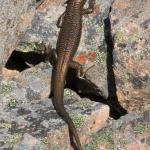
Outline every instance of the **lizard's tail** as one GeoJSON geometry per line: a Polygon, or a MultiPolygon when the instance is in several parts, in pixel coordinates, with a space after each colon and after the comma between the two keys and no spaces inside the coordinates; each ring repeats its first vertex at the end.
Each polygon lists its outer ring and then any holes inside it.
{"type": "MultiPolygon", "coordinates": [[[[59,65],[59,63],[58,63],[55,71],[57,71],[54,74],[54,94],[53,103],[55,108],[57,112],[68,125],[70,130],[70,131],[75,139],[78,150],[82,150],[81,144],[79,138],[78,133],[77,135],[77,131],[73,122],[69,115],[65,109],[63,101],[64,91],[64,87],[66,75],[67,70],[68,66],[66,65],[59,65]]],[[[60,61],[59,59],[60,64],[64,64],[60,61]]]]}
{"type": "Polygon", "coordinates": [[[77,135],[77,131],[72,120],[69,115],[66,111],[64,107],[65,106],[61,106],[56,104],[55,107],[60,116],[61,116],[68,125],[69,127],[69,129],[73,135],[73,136],[75,139],[77,145],[77,149],[80,150],[82,150],[81,144],[79,138],[78,133],[77,135]]]}

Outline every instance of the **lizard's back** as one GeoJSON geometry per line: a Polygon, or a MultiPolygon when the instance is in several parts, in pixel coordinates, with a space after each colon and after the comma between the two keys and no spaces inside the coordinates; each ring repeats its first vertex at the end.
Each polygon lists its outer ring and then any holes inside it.
{"type": "Polygon", "coordinates": [[[74,55],[77,50],[80,40],[81,35],[82,23],[82,16],[83,4],[84,0],[68,0],[68,4],[66,8],[65,15],[63,19],[62,25],[60,30],[57,42],[56,49],[57,56],[58,56],[56,65],[54,68],[54,94],[53,103],[57,111],[67,123],[69,126],[69,128],[75,139],[77,144],[78,150],[82,150],[81,144],[75,127],[73,122],[69,115],[66,111],[64,107],[63,101],[64,89],[65,81],[67,72],[69,65],[70,62],[72,62],[72,59],[74,55]]]}
{"type": "Polygon", "coordinates": [[[62,27],[61,27],[57,43],[56,48],[58,56],[59,57],[64,53],[69,53],[71,55],[70,58],[71,59],[74,55],[78,47],[80,41],[82,26],[82,9],[79,3],[71,1],[70,4],[67,5],[64,18],[63,20],[62,27]]]}

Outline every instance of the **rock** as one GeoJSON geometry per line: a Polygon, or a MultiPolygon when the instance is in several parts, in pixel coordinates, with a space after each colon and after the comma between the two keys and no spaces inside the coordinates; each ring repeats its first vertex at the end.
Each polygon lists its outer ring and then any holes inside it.
{"type": "MultiPolygon", "coordinates": [[[[7,75],[2,79],[0,89],[0,95],[1,99],[0,104],[1,107],[0,112],[0,131],[2,136],[0,139],[0,145],[3,149],[6,148],[12,148],[16,150],[23,149],[40,149],[46,150],[50,148],[57,147],[59,146],[60,149],[71,149],[68,128],[65,122],[58,115],[55,110],[51,101],[48,97],[50,92],[51,80],[51,73],[52,69],[50,65],[41,62],[41,64],[26,70],[20,73],[16,71],[12,71],[12,73],[6,69],[3,69],[3,73],[7,75]],[[65,137],[63,139],[60,137],[65,137]]],[[[82,144],[87,143],[90,139],[89,134],[94,133],[104,126],[109,116],[109,107],[100,103],[90,101],[86,98],[81,99],[76,93],[68,89],[65,89],[64,102],[66,108],[69,114],[73,120],[79,132],[82,144]]]]}
{"type": "Polygon", "coordinates": [[[18,42],[20,38],[20,35],[26,30],[27,26],[29,26],[31,22],[35,12],[35,5],[36,1],[34,0],[30,1],[32,0],[22,1],[24,0],[17,1],[3,0],[1,1],[0,10],[0,20],[1,24],[0,29],[0,68],[1,66],[1,65],[5,65],[6,62],[12,51],[15,49],[18,42]]]}
{"type": "MultiPolygon", "coordinates": [[[[117,149],[139,149],[137,148],[149,149],[149,143],[150,139],[149,134],[150,127],[149,126],[150,115],[149,108],[149,50],[149,19],[147,14],[148,10],[148,1],[129,1],[117,0],[113,2],[111,14],[109,19],[109,12],[113,0],[97,0],[94,13],[83,17],[83,31],[79,49],[74,59],[82,64],[85,70],[91,68],[85,73],[88,80],[88,87],[84,89],[84,94],[80,91],[76,91],[81,97],[69,89],[65,89],[64,94],[64,104],[66,109],[74,122],[79,134],[84,150],[117,149]],[[109,118],[109,110],[111,116],[111,107],[114,107],[115,97],[130,113],[116,120],[109,118]],[[103,104],[97,102],[91,101],[87,98],[83,98],[86,94],[96,99],[95,101],[101,101],[107,105],[110,101],[109,107],[103,104]],[[94,83],[93,90],[89,86],[91,80],[94,83]],[[138,113],[131,113],[132,110],[141,111],[138,113]],[[109,22],[111,24],[112,30],[110,30],[109,22]],[[96,96],[92,94],[97,90],[96,96]],[[102,98],[98,95],[101,93],[102,98]],[[112,50],[114,43],[114,50],[112,50]]],[[[68,128],[65,122],[57,114],[49,97],[51,85],[51,80],[52,68],[49,63],[40,63],[43,59],[35,63],[23,62],[30,67],[14,72],[0,66],[0,131],[1,135],[0,140],[0,147],[3,149],[38,149],[42,150],[53,149],[72,149],[70,142],[68,128]]],[[[23,54],[31,54],[28,52],[36,50],[36,44],[42,41],[48,45],[49,43],[55,48],[59,29],[55,26],[58,18],[65,8],[63,5],[64,0],[56,1],[44,0],[38,8],[37,6],[37,11],[32,21],[31,27],[29,27],[21,38],[17,50],[23,54]]],[[[116,108],[118,114],[118,109],[119,103],[116,108]]],[[[76,86],[82,85],[82,82],[76,86]]],[[[84,81],[85,79],[78,81],[84,81]]]]}
{"type": "Polygon", "coordinates": [[[108,89],[107,74],[106,63],[102,64],[97,64],[92,67],[86,74],[86,77],[92,81],[99,89],[101,92],[101,96],[107,99],[108,97],[108,89]]]}
{"type": "MultiPolygon", "coordinates": [[[[78,130],[77,129],[82,145],[87,144],[91,139],[90,135],[97,132],[99,130],[103,127],[104,127],[109,115],[109,107],[105,105],[95,104],[84,99],[84,102],[80,101],[78,105],[79,109],[83,109],[82,108],[82,103],[85,103],[85,105],[89,105],[89,109],[87,109],[84,111],[82,110],[78,115],[78,113],[71,115],[76,126],[78,130]],[[96,106],[91,106],[94,104],[96,106]],[[79,105],[80,103],[81,105],[79,105]]],[[[48,138],[50,142],[50,148],[52,148],[54,144],[55,145],[57,149],[66,149],[70,147],[70,142],[68,130],[68,128],[66,125],[62,127],[54,130],[51,130],[48,134],[48,138]]],[[[75,110],[74,107],[73,109],[75,110]]]]}
{"type": "MultiPolygon", "coordinates": [[[[101,91],[103,96],[106,98],[108,97],[107,76],[106,61],[106,46],[103,27],[104,29],[104,20],[108,17],[110,8],[113,1],[114,0],[96,0],[95,10],[94,13],[87,15],[83,16],[83,27],[81,41],[76,55],[75,60],[82,64],[85,69],[85,70],[95,64],[95,67],[94,67],[87,72],[87,78],[91,80],[93,82],[99,87],[101,91]],[[97,75],[97,71],[101,71],[98,73],[97,75]],[[93,76],[97,76],[94,79],[93,76]]],[[[43,42],[47,45],[50,44],[54,49],[56,46],[57,39],[59,31],[59,30],[56,25],[57,21],[59,17],[65,9],[65,8],[64,4],[63,6],[64,0],[57,1],[49,1],[45,0],[44,2],[39,8],[36,14],[33,19],[32,24],[27,30],[24,35],[21,39],[20,44],[18,47],[19,52],[20,51],[25,51],[23,52],[31,51],[34,46],[35,48],[35,42],[39,43],[43,42]],[[33,43],[30,46],[26,43],[33,43]]]]}
{"type": "Polygon", "coordinates": [[[13,149],[16,150],[28,150],[26,149],[31,150],[35,149],[33,150],[39,150],[43,149],[40,145],[40,141],[39,141],[35,138],[29,134],[26,133],[23,135],[23,139],[18,143],[17,143],[13,149]]]}
{"type": "Polygon", "coordinates": [[[85,149],[87,150],[96,149],[100,150],[105,149],[107,150],[112,149],[117,150],[115,149],[121,150],[123,149],[128,150],[149,149],[150,147],[149,139],[150,137],[149,135],[150,131],[150,119],[149,121],[148,117],[144,117],[145,115],[144,116],[145,112],[147,115],[145,116],[149,116],[149,110],[143,112],[136,114],[138,113],[131,113],[127,115],[120,118],[121,119],[115,120],[109,119],[106,126],[100,130],[95,134],[94,133],[91,137],[91,141],[87,144],[85,145],[85,149]]]}
{"type": "Polygon", "coordinates": [[[116,0],[112,6],[112,10],[110,15],[112,28],[112,34],[114,37],[114,50],[113,54],[114,58],[114,70],[116,82],[118,98],[123,107],[129,111],[137,111],[145,109],[150,108],[150,96],[149,92],[150,86],[150,66],[149,68],[150,60],[150,48],[149,50],[150,45],[149,40],[150,42],[150,31],[149,33],[150,27],[149,17],[150,12],[149,7],[149,1],[144,1],[140,0],[138,1],[134,0],[132,1],[128,0],[126,1],[120,0],[116,0]]]}

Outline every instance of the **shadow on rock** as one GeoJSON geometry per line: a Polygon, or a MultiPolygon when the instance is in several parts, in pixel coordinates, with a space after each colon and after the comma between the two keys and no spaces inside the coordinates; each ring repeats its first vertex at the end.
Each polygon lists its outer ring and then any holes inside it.
{"type": "MultiPolygon", "coordinates": [[[[112,74],[110,74],[108,75],[108,79],[109,95],[108,99],[104,98],[102,93],[96,85],[89,80],[85,78],[78,78],[74,69],[69,68],[68,74],[67,75],[65,88],[69,88],[76,92],[81,98],[88,98],[93,101],[102,103],[110,106],[110,116],[116,119],[120,118],[121,116],[126,114],[127,112],[121,106],[118,101],[115,91],[113,91],[114,93],[112,94],[111,90],[114,89],[116,90],[115,84],[111,84],[116,82],[113,82],[112,78],[109,78],[109,77],[113,77],[112,74]]],[[[45,55],[36,53],[37,52],[27,52],[13,51],[13,52],[10,57],[5,66],[8,69],[22,71],[38,64],[41,62],[45,61],[45,55]]],[[[51,98],[52,94],[52,92],[50,96],[51,98]]],[[[110,65],[107,66],[110,67],[110,65]]],[[[111,68],[108,69],[111,70],[111,68]]]]}
{"type": "MultiPolygon", "coordinates": [[[[117,119],[126,114],[127,114],[127,112],[119,103],[118,98],[116,92],[117,92],[113,67],[114,62],[113,59],[113,55],[114,45],[112,36],[111,31],[111,26],[109,17],[104,20],[104,31],[105,39],[107,46],[107,69],[108,75],[107,73],[108,91],[108,97],[107,99],[102,96],[103,94],[97,86],[85,77],[86,78],[78,78],[75,70],[69,68],[68,74],[67,75],[65,88],[69,88],[73,90],[82,98],[88,98],[93,101],[98,102],[100,102],[110,106],[110,116],[114,118],[115,119],[117,119]]],[[[13,52],[8,61],[7,62],[5,67],[8,69],[22,71],[26,69],[36,65],[46,60],[48,56],[44,54],[40,54],[36,52],[27,52],[13,51],[13,52]]],[[[53,58],[49,57],[51,59],[49,59],[52,65],[53,63],[53,58]]],[[[54,94],[52,93],[51,92],[50,97],[54,94]]]]}
{"type": "Polygon", "coordinates": [[[85,78],[78,78],[76,75],[76,74],[75,70],[71,69],[70,68],[67,77],[66,84],[65,88],[69,88],[76,92],[81,98],[87,98],[91,100],[96,102],[100,102],[104,104],[109,105],[110,109],[110,116],[115,119],[119,119],[122,116],[126,114],[127,114],[127,112],[119,103],[117,97],[113,96],[114,97],[108,97],[108,99],[104,98],[102,95],[102,93],[96,85],[89,80],[85,78]]]}
{"type": "MultiPolygon", "coordinates": [[[[127,114],[127,112],[120,104],[118,100],[117,93],[115,78],[113,67],[114,65],[113,55],[114,45],[113,39],[111,31],[111,26],[110,19],[109,17],[104,20],[104,31],[105,41],[107,45],[107,61],[106,59],[107,65],[107,74],[108,90],[108,95],[107,102],[108,102],[110,107],[115,107],[115,108],[118,113],[120,113],[121,116],[127,114]]],[[[117,116],[116,112],[114,112],[111,108],[110,113],[113,117],[114,116],[113,118],[117,119],[119,118],[119,114],[117,116]]],[[[111,12],[111,9],[110,10],[111,12]]]]}
{"type": "Polygon", "coordinates": [[[41,62],[45,61],[45,56],[41,54],[39,54],[36,52],[22,52],[14,50],[8,60],[5,66],[7,69],[14,70],[18,70],[20,72],[31,67],[32,66],[34,66],[40,63],[41,62]]]}

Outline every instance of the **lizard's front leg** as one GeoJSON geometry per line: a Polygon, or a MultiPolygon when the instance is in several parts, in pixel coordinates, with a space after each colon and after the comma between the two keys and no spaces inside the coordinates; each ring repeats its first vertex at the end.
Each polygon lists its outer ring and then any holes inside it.
{"type": "Polygon", "coordinates": [[[81,64],[77,62],[72,60],[71,62],[70,60],[69,67],[75,69],[76,71],[77,77],[81,78],[85,75],[84,74],[83,68],[81,64]]]}
{"type": "Polygon", "coordinates": [[[45,59],[46,61],[50,61],[51,65],[54,66],[55,65],[57,60],[57,56],[56,49],[52,48],[53,47],[49,44],[48,46],[45,46],[45,52],[44,50],[45,59]]]}
{"type": "Polygon", "coordinates": [[[85,9],[84,8],[82,14],[85,15],[83,14],[88,14],[92,13],[94,9],[95,3],[96,0],[89,0],[89,7],[85,9]]]}
{"type": "Polygon", "coordinates": [[[86,76],[85,75],[90,69],[94,67],[94,63],[93,65],[89,67],[84,70],[81,64],[77,62],[73,61],[72,60],[69,64],[69,67],[75,69],[77,74],[77,75],[78,78],[82,78],[86,76]]]}

